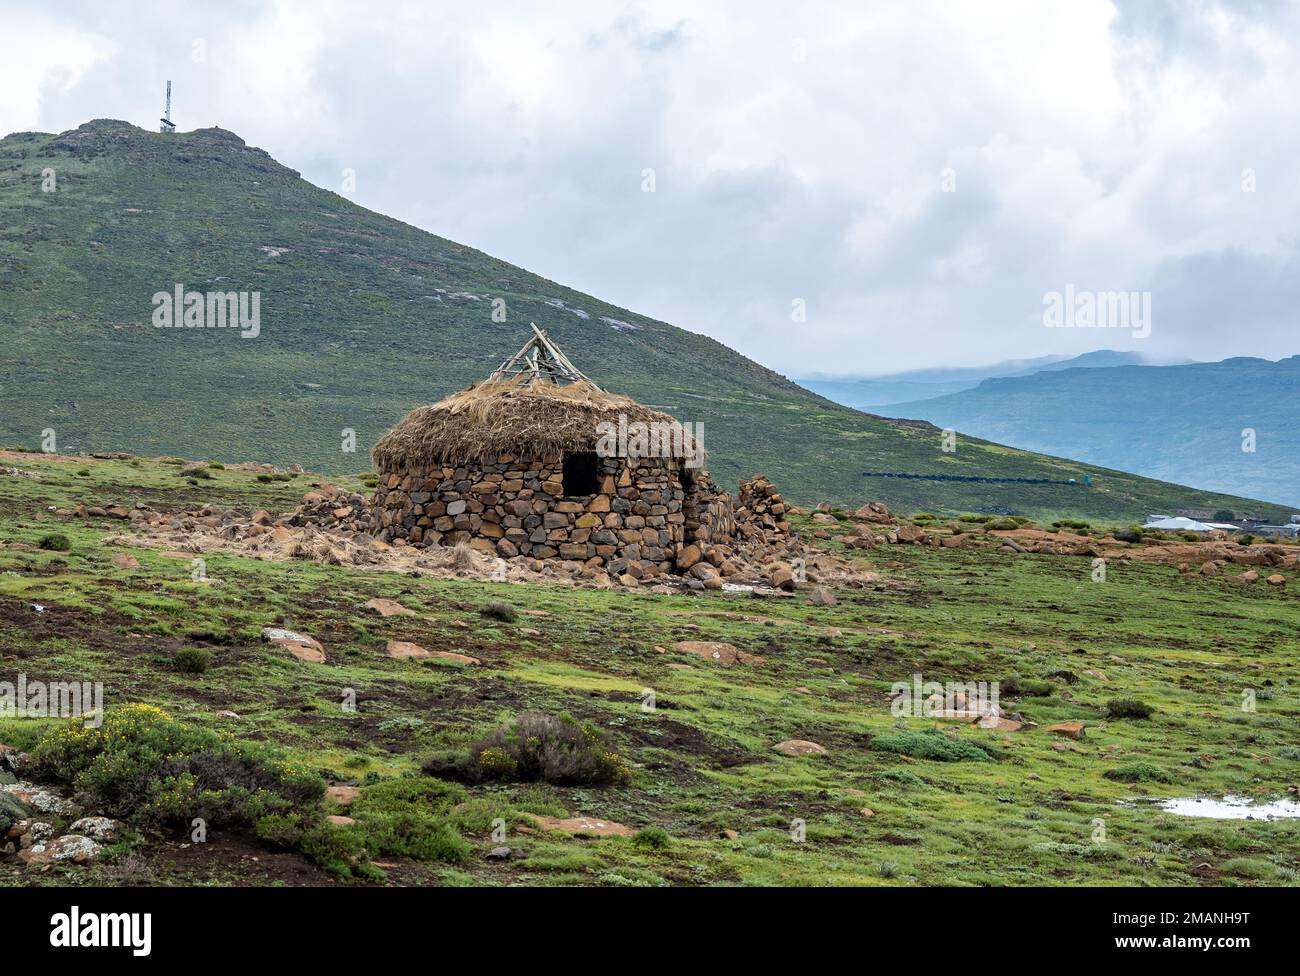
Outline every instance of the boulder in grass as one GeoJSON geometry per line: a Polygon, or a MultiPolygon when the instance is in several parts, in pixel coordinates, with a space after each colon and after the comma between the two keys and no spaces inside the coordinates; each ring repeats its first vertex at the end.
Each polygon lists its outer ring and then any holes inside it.
{"type": "Polygon", "coordinates": [[[263,640],[286,649],[295,657],[301,660],[313,663],[326,663],[326,657],[324,649],[320,642],[309,636],[282,628],[268,627],[262,630],[263,640]]]}
{"type": "Polygon", "coordinates": [[[326,797],[342,806],[350,806],[360,795],[361,791],[359,787],[343,784],[332,784],[326,788],[326,797]]]}
{"type": "Polygon", "coordinates": [[[446,651],[430,651],[430,657],[470,666],[481,664],[480,660],[474,657],[456,652],[446,651]]]}
{"type": "Polygon", "coordinates": [[[791,739],[777,743],[773,748],[785,755],[796,757],[810,755],[826,754],[828,750],[820,744],[809,740],[791,739]]]}
{"type": "Polygon", "coordinates": [[[816,606],[832,606],[836,604],[836,599],[829,589],[819,586],[814,588],[809,598],[809,603],[816,606]]]}
{"type": "Polygon", "coordinates": [[[713,641],[677,641],[673,649],[699,657],[715,661],[726,666],[738,663],[745,664],[763,664],[764,658],[760,655],[750,654],[740,650],[730,643],[713,641]]]}
{"type": "Polygon", "coordinates": [[[102,816],[87,816],[72,823],[69,828],[70,833],[83,835],[97,842],[103,842],[115,840],[120,834],[122,826],[118,821],[102,816]]]}
{"type": "Polygon", "coordinates": [[[388,657],[413,659],[428,658],[431,652],[417,644],[407,641],[391,640],[387,642],[386,651],[388,657]]]}
{"type": "Polygon", "coordinates": [[[19,860],[30,868],[34,868],[56,863],[67,863],[81,865],[92,863],[97,860],[102,852],[101,845],[84,835],[68,834],[52,839],[47,843],[34,845],[18,854],[19,860]]]}
{"type": "Polygon", "coordinates": [[[790,567],[778,564],[774,567],[769,576],[769,583],[775,589],[779,589],[787,591],[794,591],[796,584],[793,572],[790,567]]]}
{"type": "Polygon", "coordinates": [[[1051,734],[1061,735],[1076,740],[1081,739],[1085,737],[1085,727],[1083,722],[1075,721],[1070,721],[1054,724],[1046,727],[1045,731],[1051,734]]]}
{"type": "Polygon", "coordinates": [[[365,608],[377,614],[384,619],[395,616],[416,616],[415,612],[395,601],[385,598],[376,597],[370,600],[365,604],[365,608]]]}
{"type": "Polygon", "coordinates": [[[599,837],[618,836],[631,837],[637,833],[634,828],[611,821],[585,816],[563,819],[544,815],[528,814],[542,829],[559,831],[577,836],[590,836],[599,837]]]}

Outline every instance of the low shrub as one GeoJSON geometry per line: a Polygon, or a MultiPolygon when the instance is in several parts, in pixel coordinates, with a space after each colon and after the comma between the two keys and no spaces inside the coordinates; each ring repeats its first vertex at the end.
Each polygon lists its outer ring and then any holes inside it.
{"type": "Polygon", "coordinates": [[[923,731],[900,731],[877,736],[871,740],[870,748],[877,751],[891,752],[917,758],[941,761],[991,761],[991,757],[984,749],[963,740],[952,738],[940,732],[927,730],[923,731]]]}
{"type": "Polygon", "coordinates": [[[483,617],[508,623],[515,622],[518,618],[518,614],[514,607],[509,604],[501,602],[492,602],[483,607],[479,612],[483,617]]]}
{"type": "Polygon", "coordinates": [[[1135,761],[1108,770],[1102,775],[1106,778],[1115,781],[1127,783],[1134,783],[1151,781],[1165,783],[1169,783],[1173,781],[1169,773],[1161,767],[1147,761],[1135,761]]]}
{"type": "Polygon", "coordinates": [[[39,548],[48,551],[57,551],[66,552],[71,550],[72,546],[71,542],[66,535],[56,533],[43,536],[37,543],[39,548]]]}
{"type": "Polygon", "coordinates": [[[454,863],[462,862],[469,856],[470,847],[448,819],[454,808],[466,799],[465,790],[459,785],[428,777],[408,777],[381,781],[364,789],[349,810],[366,851],[371,855],[401,856],[454,863]]]}
{"type": "Polygon", "coordinates": [[[465,753],[451,753],[433,757],[425,766],[425,772],[435,775],[450,776],[469,782],[498,781],[532,782],[543,781],[559,785],[608,785],[626,782],[630,777],[630,768],[622,757],[604,747],[600,731],[590,723],[578,723],[568,715],[554,716],[531,712],[522,714],[509,724],[495,730],[477,742],[465,753]]]}
{"type": "Polygon", "coordinates": [[[884,770],[871,773],[872,779],[895,782],[916,787],[922,787],[926,785],[921,778],[905,770],[884,770]]]}
{"type": "Polygon", "coordinates": [[[1106,712],[1108,717],[1114,719],[1132,718],[1137,719],[1148,719],[1155,711],[1152,706],[1140,700],[1134,699],[1116,699],[1107,703],[1106,712]]]}
{"type": "Polygon", "coordinates": [[[1080,533],[1090,532],[1092,528],[1091,524],[1087,521],[1074,519],[1062,519],[1052,523],[1053,526],[1059,529],[1066,528],[1074,530],[1080,533]]]}
{"type": "Polygon", "coordinates": [[[1014,698],[1035,697],[1050,697],[1054,691],[1054,686],[1050,681],[1039,679],[1025,678],[1014,674],[998,683],[999,694],[1014,698]]]}
{"type": "Polygon", "coordinates": [[[269,814],[314,811],[324,793],[324,782],[314,772],[283,760],[258,746],[238,743],[214,731],[178,721],[153,706],[134,704],[106,710],[99,728],[87,728],[80,719],[52,728],[34,746],[32,753],[34,776],[69,785],[100,813],[146,826],[182,825],[199,816],[211,826],[252,826],[269,814]]]}
{"type": "Polygon", "coordinates": [[[179,672],[191,674],[201,674],[207,671],[211,663],[211,655],[209,651],[200,648],[186,647],[177,650],[173,656],[172,661],[173,668],[179,672]]]}
{"type": "Polygon", "coordinates": [[[1221,864],[1220,869],[1223,873],[1235,876],[1259,880],[1272,879],[1278,876],[1278,870],[1272,863],[1262,858],[1246,857],[1228,859],[1221,864]]]}
{"type": "Polygon", "coordinates": [[[671,837],[664,828],[657,826],[648,826],[638,831],[632,838],[632,843],[636,846],[644,848],[661,850],[666,849],[671,845],[671,837]]]}

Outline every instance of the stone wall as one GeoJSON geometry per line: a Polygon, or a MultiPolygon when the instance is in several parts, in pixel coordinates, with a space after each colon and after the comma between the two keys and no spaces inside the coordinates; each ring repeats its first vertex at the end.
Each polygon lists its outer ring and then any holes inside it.
{"type": "Polygon", "coordinates": [[[789,535],[789,525],[786,518],[789,508],[773,483],[765,475],[759,474],[748,480],[741,481],[735,516],[735,534],[741,540],[752,543],[765,544],[781,542],[789,535]]]}
{"type": "Polygon", "coordinates": [[[503,456],[492,462],[460,467],[405,468],[380,472],[375,494],[374,527],[378,539],[397,544],[454,545],[462,541],[505,558],[523,555],[539,559],[561,558],[598,566],[632,561],[644,568],[670,572],[686,534],[685,496],[678,459],[597,458],[599,490],[594,496],[568,498],[563,495],[561,456],[554,455],[538,458],[503,456]]]}
{"type": "Polygon", "coordinates": [[[686,543],[699,543],[703,548],[714,542],[729,542],[734,534],[734,514],[732,501],[729,494],[716,486],[706,471],[696,470],[689,473],[684,510],[686,517],[686,543]]]}

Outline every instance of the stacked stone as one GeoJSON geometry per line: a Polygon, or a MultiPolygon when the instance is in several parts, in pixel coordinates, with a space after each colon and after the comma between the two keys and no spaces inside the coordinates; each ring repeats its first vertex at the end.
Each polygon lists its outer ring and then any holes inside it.
{"type": "Polygon", "coordinates": [[[598,567],[612,563],[617,570],[635,564],[635,570],[669,572],[685,534],[684,497],[677,460],[598,458],[598,493],[580,499],[563,497],[562,458],[558,455],[532,458],[503,455],[494,461],[459,467],[411,467],[381,473],[375,494],[376,536],[386,542],[423,546],[465,543],[505,558],[564,559],[598,567]]]}
{"type": "Polygon", "coordinates": [[[373,528],[373,512],[369,501],[366,496],[331,485],[323,485],[305,495],[287,523],[294,526],[312,525],[347,536],[371,532],[373,528]]]}
{"type": "Polygon", "coordinates": [[[686,537],[706,548],[709,544],[730,542],[734,534],[734,515],[732,499],[729,494],[716,486],[707,472],[699,471],[693,473],[690,491],[687,493],[684,506],[686,537]]]}
{"type": "Polygon", "coordinates": [[[759,474],[748,480],[741,481],[735,517],[735,533],[738,538],[752,544],[771,544],[783,542],[789,533],[789,525],[785,517],[790,507],[785,502],[774,484],[765,475],[759,474]]]}

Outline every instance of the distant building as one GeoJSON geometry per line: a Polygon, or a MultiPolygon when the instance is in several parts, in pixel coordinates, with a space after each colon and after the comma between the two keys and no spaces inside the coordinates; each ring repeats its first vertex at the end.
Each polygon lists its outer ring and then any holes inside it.
{"type": "Polygon", "coordinates": [[[1151,529],[1177,531],[1206,532],[1220,530],[1217,526],[1185,517],[1180,516],[1159,518],[1148,522],[1142,527],[1151,529]]]}
{"type": "Polygon", "coordinates": [[[1261,535],[1294,538],[1300,536],[1300,522],[1293,522],[1286,524],[1273,525],[1269,524],[1259,524],[1252,527],[1251,532],[1261,535]]]}

